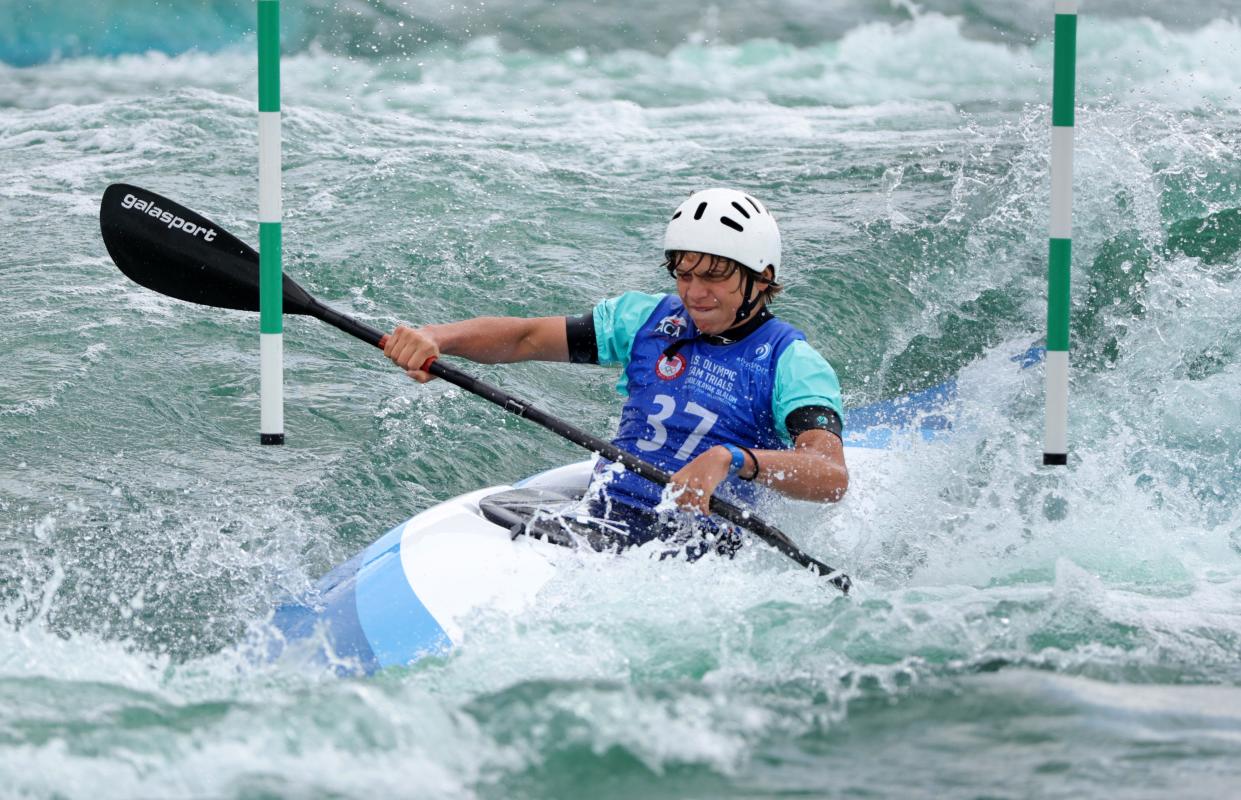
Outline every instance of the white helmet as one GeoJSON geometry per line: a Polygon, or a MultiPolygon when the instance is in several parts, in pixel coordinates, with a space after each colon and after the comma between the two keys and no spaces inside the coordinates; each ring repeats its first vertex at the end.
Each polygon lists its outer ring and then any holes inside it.
{"type": "Polygon", "coordinates": [[[773,270],[773,281],[778,281],[781,256],[781,240],[776,222],[762,204],[744,192],[725,188],[711,188],[694,193],[678,207],[667,227],[664,242],[664,251],[693,251],[730,258],[760,275],[769,265],[773,270]]]}

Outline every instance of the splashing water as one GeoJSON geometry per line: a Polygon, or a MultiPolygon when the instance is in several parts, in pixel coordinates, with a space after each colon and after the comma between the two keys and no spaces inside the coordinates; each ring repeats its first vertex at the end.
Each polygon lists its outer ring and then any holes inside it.
{"type": "MultiPolygon", "coordinates": [[[[168,194],[256,242],[254,76],[248,4],[187,4],[180,26],[140,24],[138,7],[118,1],[13,26],[0,39],[0,279],[0,783],[19,796],[365,796],[476,797],[876,795],[881,796],[1224,796],[1237,778],[1241,567],[1241,327],[1237,24],[1209,3],[1177,19],[1105,4],[1080,27],[1070,468],[1041,469],[1042,373],[1011,362],[1044,332],[1051,47],[1044,17],[1012,3],[984,15],[970,6],[845,4],[837,15],[787,0],[753,31],[738,6],[722,2],[714,14],[657,8],[628,27],[610,16],[586,39],[599,5],[488,3],[417,14],[398,2],[348,8],[319,2],[290,13],[284,74],[285,268],[317,296],[381,327],[485,314],[574,315],[621,289],[666,290],[657,248],[667,210],[695,187],[739,183],[765,200],[782,221],[791,288],[775,307],[830,358],[852,407],[959,378],[955,433],[943,441],[904,440],[832,510],[790,502],[771,519],[810,552],[847,567],[857,586],[847,601],[761,546],[731,561],[657,562],[640,553],[582,560],[559,572],[526,615],[480,614],[460,650],[367,680],[341,680],[307,664],[254,665],[243,643],[277,603],[427,504],[581,457],[572,447],[449,386],[416,386],[357,343],[301,318],[287,321],[286,448],[257,448],[257,320],[165,299],[126,282],[105,255],[95,219],[104,186],[123,179],[168,194]],[[120,20],[109,39],[90,20],[105,12],[120,20]]],[[[588,430],[608,435],[619,419],[610,370],[535,363],[475,370],[588,430]]]]}

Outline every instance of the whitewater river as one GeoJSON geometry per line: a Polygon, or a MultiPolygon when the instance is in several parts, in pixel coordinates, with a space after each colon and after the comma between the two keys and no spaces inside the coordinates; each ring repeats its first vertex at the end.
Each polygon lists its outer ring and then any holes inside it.
{"type": "MultiPolygon", "coordinates": [[[[672,10],[667,3],[524,2],[288,4],[283,68],[285,269],[318,297],[382,328],[483,314],[574,315],[623,290],[668,291],[659,245],[667,214],[695,188],[740,185],[765,201],[783,226],[788,290],[776,305],[835,365],[851,408],[960,377],[954,434],[934,444],[905,439],[833,509],[793,503],[768,512],[805,550],[852,573],[857,590],[846,600],[757,542],[732,561],[656,562],[643,553],[582,559],[559,573],[525,615],[479,615],[460,650],[362,680],[303,664],[254,665],[243,645],[276,605],[428,503],[580,458],[574,446],[442,383],[417,386],[368,347],[310,318],[286,320],[286,447],[258,447],[258,317],[186,305],[130,284],[106,256],[96,220],[104,187],[123,180],[174,198],[257,245],[257,87],[252,2],[31,4],[0,0],[0,796],[41,798],[1228,797],[1241,784],[1241,24],[1223,0],[1180,11],[1118,3],[1086,4],[1079,30],[1070,466],[1042,468],[1043,372],[1011,361],[1045,335],[1052,4],[769,1],[672,10]]],[[[589,431],[609,437],[620,417],[613,370],[567,364],[470,368],[589,431]]]]}

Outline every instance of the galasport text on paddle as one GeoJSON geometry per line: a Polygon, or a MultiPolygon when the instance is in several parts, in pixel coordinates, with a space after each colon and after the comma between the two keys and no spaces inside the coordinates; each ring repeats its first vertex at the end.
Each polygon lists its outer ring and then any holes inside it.
{"type": "MultiPolygon", "coordinates": [[[[100,228],[108,252],[119,269],[138,284],[173,298],[208,306],[255,312],[259,311],[259,255],[251,247],[201,215],[155,193],[128,184],[113,184],[105,190],[100,210],[100,228]]],[[[436,359],[421,368],[520,417],[525,418],[664,487],[670,482],[669,473],[530,404],[436,359]]],[[[802,566],[825,578],[846,594],[852,583],[847,575],[805,554],[781,531],[735,505],[713,496],[710,501],[710,511],[744,528],[802,566]]],[[[314,317],[381,349],[387,344],[385,333],[321,303],[285,274],[283,278],[284,312],[314,317]]]]}

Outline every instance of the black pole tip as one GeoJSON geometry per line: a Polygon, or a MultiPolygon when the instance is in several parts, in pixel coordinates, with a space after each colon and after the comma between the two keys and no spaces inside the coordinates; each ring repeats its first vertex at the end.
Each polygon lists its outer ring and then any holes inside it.
{"type": "Polygon", "coordinates": [[[1043,458],[1043,464],[1046,466],[1060,466],[1067,465],[1067,453],[1044,453],[1043,458]]]}
{"type": "Polygon", "coordinates": [[[263,445],[283,445],[285,442],[285,437],[283,433],[260,433],[260,443],[263,445]]]}

